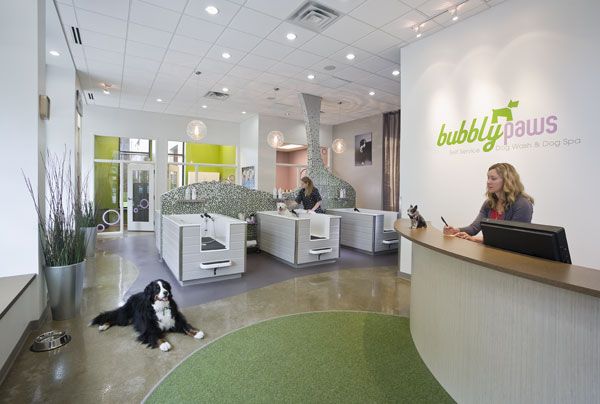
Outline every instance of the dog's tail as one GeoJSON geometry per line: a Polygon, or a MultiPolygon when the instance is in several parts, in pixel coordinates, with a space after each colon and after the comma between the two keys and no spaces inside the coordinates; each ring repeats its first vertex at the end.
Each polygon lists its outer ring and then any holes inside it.
{"type": "Polygon", "coordinates": [[[107,324],[124,326],[129,324],[132,309],[134,304],[131,297],[130,297],[124,305],[114,310],[102,312],[91,321],[89,325],[102,325],[107,324]]]}
{"type": "Polygon", "coordinates": [[[119,314],[119,310],[121,310],[121,308],[115,310],[102,312],[91,321],[89,325],[91,326],[93,325],[114,324],[118,323],[119,314]]]}

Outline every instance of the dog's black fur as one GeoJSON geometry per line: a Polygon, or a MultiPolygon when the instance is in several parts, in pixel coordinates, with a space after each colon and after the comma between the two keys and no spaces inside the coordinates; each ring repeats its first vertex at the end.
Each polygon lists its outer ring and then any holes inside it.
{"type": "Polygon", "coordinates": [[[114,325],[125,326],[133,324],[134,329],[139,333],[137,340],[146,345],[152,348],[156,348],[167,330],[168,331],[184,333],[193,337],[198,331],[188,323],[184,316],[179,312],[178,307],[172,296],[170,283],[161,279],[152,282],[147,285],[144,291],[132,295],[123,306],[115,310],[103,312],[97,316],[91,321],[90,325],[108,326],[107,328],[114,325]],[[160,281],[167,292],[168,306],[170,310],[166,310],[174,320],[174,326],[166,330],[161,329],[157,315],[153,305],[158,300],[158,296],[161,290],[159,283],[160,281]]]}

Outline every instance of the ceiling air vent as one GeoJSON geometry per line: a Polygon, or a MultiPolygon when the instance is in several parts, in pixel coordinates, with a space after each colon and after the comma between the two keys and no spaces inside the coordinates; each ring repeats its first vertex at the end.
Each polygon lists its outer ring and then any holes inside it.
{"type": "Polygon", "coordinates": [[[80,45],[82,44],[80,32],[78,27],[71,26],[72,33],[73,37],[75,43],[80,45]]]}
{"type": "Polygon", "coordinates": [[[313,1],[308,1],[287,19],[292,23],[315,32],[320,33],[333,23],[339,18],[340,14],[336,11],[313,1]]]}
{"type": "Polygon", "coordinates": [[[206,98],[212,99],[215,100],[224,101],[228,99],[229,98],[229,94],[219,92],[215,91],[209,91],[203,96],[206,98]]]}

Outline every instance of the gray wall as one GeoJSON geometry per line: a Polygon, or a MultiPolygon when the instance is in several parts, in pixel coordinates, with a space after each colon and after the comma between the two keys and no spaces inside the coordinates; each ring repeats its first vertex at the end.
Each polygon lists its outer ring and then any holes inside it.
{"type": "Polygon", "coordinates": [[[372,116],[333,126],[333,139],[342,138],[346,143],[346,151],[341,154],[332,153],[333,157],[333,173],[353,186],[356,191],[356,203],[359,208],[382,209],[382,138],[383,114],[378,114],[372,116]],[[354,147],[355,135],[372,132],[372,166],[355,166],[354,155],[354,147]]]}

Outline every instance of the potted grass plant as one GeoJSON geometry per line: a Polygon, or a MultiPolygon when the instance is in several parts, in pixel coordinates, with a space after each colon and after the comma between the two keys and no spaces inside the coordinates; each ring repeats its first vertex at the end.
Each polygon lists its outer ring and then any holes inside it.
{"type": "Polygon", "coordinates": [[[37,191],[33,187],[29,178],[25,177],[26,185],[32,198],[38,218],[39,237],[44,260],[43,270],[47,286],[53,320],[65,320],[78,315],[82,297],[85,268],[86,244],[77,220],[79,201],[79,194],[75,188],[70,161],[70,154],[65,151],[62,157],[49,152],[42,159],[45,168],[46,190],[44,204],[36,198],[37,191]]]}
{"type": "Polygon", "coordinates": [[[96,219],[96,211],[94,203],[82,197],[82,201],[76,212],[77,224],[84,236],[84,241],[86,248],[86,258],[93,257],[95,254],[95,250],[97,234],[96,219]]]}

